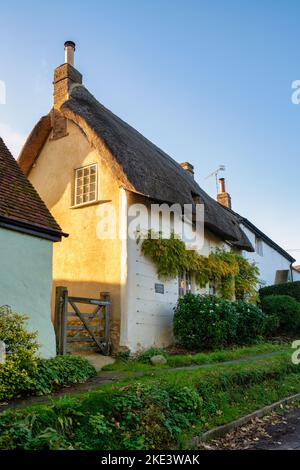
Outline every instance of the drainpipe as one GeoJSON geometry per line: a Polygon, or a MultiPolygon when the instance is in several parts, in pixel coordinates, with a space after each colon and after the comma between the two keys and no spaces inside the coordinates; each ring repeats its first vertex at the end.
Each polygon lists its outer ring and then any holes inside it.
{"type": "Polygon", "coordinates": [[[292,265],[293,265],[292,261],[290,264],[291,278],[291,282],[294,282],[293,269],[292,265]]]}

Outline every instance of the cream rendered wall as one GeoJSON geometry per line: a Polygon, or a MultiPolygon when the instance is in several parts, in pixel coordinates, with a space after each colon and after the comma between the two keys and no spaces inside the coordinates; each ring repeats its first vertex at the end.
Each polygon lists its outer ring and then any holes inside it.
{"type": "MultiPolygon", "coordinates": [[[[127,268],[125,279],[126,290],[122,298],[122,318],[127,319],[127,322],[122,322],[121,341],[121,345],[127,347],[133,352],[148,348],[152,346],[163,347],[170,345],[173,341],[172,323],[173,319],[174,309],[178,299],[178,279],[162,280],[158,278],[155,265],[148,259],[142,255],[136,241],[128,238],[126,244],[127,268]],[[155,283],[159,283],[164,285],[164,294],[155,292],[155,283]]],[[[204,255],[208,255],[211,251],[217,247],[221,248],[230,248],[225,243],[209,232],[205,231],[204,246],[199,247],[199,252],[204,255]]],[[[208,293],[208,287],[205,289],[199,289],[194,285],[194,293],[208,293]]],[[[135,202],[133,197],[129,195],[124,208],[135,202]]]]}
{"type": "MultiPolygon", "coordinates": [[[[98,211],[113,206],[118,216],[119,210],[120,189],[114,176],[102,157],[108,151],[103,147],[103,154],[99,154],[89,143],[86,137],[77,125],[68,120],[68,135],[57,140],[53,140],[49,137],[29,175],[30,180],[37,190],[64,232],[68,233],[69,237],[54,245],[53,262],[53,273],[54,287],[61,284],[69,289],[70,295],[99,298],[101,291],[110,291],[112,303],[111,320],[112,341],[118,347],[120,323],[120,287],[121,265],[121,243],[118,237],[112,240],[101,240],[97,234],[97,227],[101,219],[98,211]],[[95,203],[79,207],[73,208],[74,173],[76,168],[88,165],[98,163],[99,191],[99,200],[95,203]]],[[[54,310],[54,299],[55,289],[53,289],[52,300],[52,313],[54,310]]],[[[119,230],[119,222],[117,216],[116,223],[119,230]]]]}
{"type": "MultiPolygon", "coordinates": [[[[270,285],[274,284],[277,270],[290,270],[290,262],[283,256],[263,241],[262,240],[263,252],[263,256],[260,256],[257,252],[251,253],[247,252],[243,252],[243,256],[248,260],[256,262],[259,268],[260,272],[259,280],[263,283],[261,284],[270,285]]],[[[254,247],[255,247],[255,234],[250,230],[246,227],[242,225],[242,229],[245,233],[254,247]]]]}
{"type": "Polygon", "coordinates": [[[51,357],[56,355],[55,336],[53,326],[51,320],[50,305],[52,278],[52,242],[10,230],[0,229],[0,246],[1,258],[0,281],[0,305],[8,305],[15,311],[21,314],[29,315],[28,328],[33,331],[38,331],[38,341],[41,345],[40,350],[40,354],[44,357],[51,357]]]}

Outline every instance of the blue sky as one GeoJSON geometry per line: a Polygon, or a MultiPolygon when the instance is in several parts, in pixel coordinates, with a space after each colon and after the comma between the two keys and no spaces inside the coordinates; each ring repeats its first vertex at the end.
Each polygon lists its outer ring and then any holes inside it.
{"type": "Polygon", "coordinates": [[[77,42],[76,67],[84,74],[84,83],[103,104],[135,127],[178,161],[190,161],[195,167],[197,181],[206,191],[215,196],[215,181],[204,178],[221,164],[226,165],[227,190],[231,193],[234,209],[249,219],[286,249],[299,249],[292,253],[300,261],[300,219],[299,214],[300,144],[299,139],[300,107],[291,103],[291,82],[300,78],[299,27],[300,1],[240,0],[109,0],[20,1],[13,0],[1,4],[0,55],[0,80],[5,82],[7,91],[6,104],[0,106],[0,133],[16,155],[24,140],[37,120],[50,109],[52,101],[52,70],[64,60],[63,44],[68,38],[77,42]]]}

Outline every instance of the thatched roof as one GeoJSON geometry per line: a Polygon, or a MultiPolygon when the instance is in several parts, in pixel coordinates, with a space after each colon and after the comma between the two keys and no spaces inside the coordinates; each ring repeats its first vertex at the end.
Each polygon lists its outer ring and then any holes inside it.
{"type": "Polygon", "coordinates": [[[27,233],[34,233],[42,238],[49,238],[55,240],[59,240],[63,234],[61,229],[40,197],[30,182],[23,173],[2,139],[0,137],[0,226],[8,228],[18,229],[27,233]]]}
{"type": "MultiPolygon", "coordinates": [[[[76,85],[71,91],[68,100],[64,102],[60,110],[63,115],[77,124],[84,132],[92,146],[99,150],[102,156],[108,159],[108,164],[118,179],[121,186],[130,191],[135,192],[156,200],[171,203],[194,204],[196,195],[200,198],[200,202],[205,204],[205,223],[206,227],[226,240],[235,242],[237,247],[253,252],[253,247],[244,233],[240,228],[237,219],[203,191],[195,181],[172,158],[128,124],[115,115],[96,100],[83,85],[76,85]],[[104,156],[102,151],[103,145],[109,150],[104,156]]],[[[37,148],[42,148],[44,136],[49,134],[49,120],[44,119],[39,122],[26,143],[19,158],[19,164],[27,173],[38,155],[37,148]],[[32,152],[32,141],[36,147],[32,152]]]]}

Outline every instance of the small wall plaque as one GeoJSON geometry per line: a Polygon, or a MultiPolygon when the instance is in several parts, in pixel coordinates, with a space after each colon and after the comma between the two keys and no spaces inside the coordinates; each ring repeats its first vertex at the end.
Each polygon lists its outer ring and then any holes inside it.
{"type": "Polygon", "coordinates": [[[155,284],[155,293],[164,294],[164,284],[156,283],[155,284]]]}

